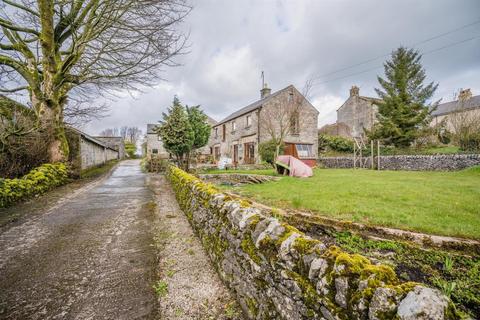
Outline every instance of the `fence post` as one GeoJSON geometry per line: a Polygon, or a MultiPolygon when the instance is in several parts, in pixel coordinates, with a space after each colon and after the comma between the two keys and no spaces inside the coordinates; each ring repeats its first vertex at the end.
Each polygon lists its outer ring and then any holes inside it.
{"type": "Polygon", "coordinates": [[[371,169],[374,170],[374,142],[375,141],[371,140],[371,169]]]}
{"type": "Polygon", "coordinates": [[[380,143],[378,139],[377,141],[377,170],[381,170],[380,167],[380,143]]]}
{"type": "Polygon", "coordinates": [[[356,169],[356,144],[354,141],[353,147],[354,151],[354,155],[353,159],[354,163],[354,169],[356,169]]]}

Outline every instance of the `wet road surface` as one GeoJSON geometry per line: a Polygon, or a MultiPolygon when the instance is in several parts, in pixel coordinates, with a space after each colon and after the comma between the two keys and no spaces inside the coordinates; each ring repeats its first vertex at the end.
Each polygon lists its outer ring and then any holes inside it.
{"type": "Polygon", "coordinates": [[[149,208],[153,195],[145,183],[146,175],[140,171],[139,160],[128,160],[120,163],[111,176],[67,199],[41,214],[32,215],[20,223],[5,226],[0,229],[0,319],[153,319],[159,317],[158,303],[152,287],[155,280],[157,255],[154,243],[153,227],[155,216],[149,208]]]}

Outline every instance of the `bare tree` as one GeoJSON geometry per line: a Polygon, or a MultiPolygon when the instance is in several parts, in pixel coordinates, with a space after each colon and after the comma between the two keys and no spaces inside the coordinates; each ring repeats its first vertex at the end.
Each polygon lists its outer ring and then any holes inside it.
{"type": "Polygon", "coordinates": [[[184,0],[2,0],[0,7],[0,90],[9,95],[27,92],[31,106],[42,125],[53,129],[55,136],[49,147],[50,161],[61,161],[67,159],[69,152],[63,125],[65,117],[68,113],[65,108],[69,99],[73,96],[91,96],[96,93],[119,89],[134,90],[145,85],[151,85],[160,78],[159,72],[162,67],[175,65],[173,58],[183,52],[186,37],[177,31],[177,27],[190,10],[184,0]]]}
{"type": "Polygon", "coordinates": [[[139,139],[142,133],[142,131],[137,127],[128,127],[127,130],[127,140],[132,143],[135,144],[137,144],[137,142],[139,139]]]}
{"type": "Polygon", "coordinates": [[[119,135],[119,129],[115,127],[113,128],[108,128],[100,132],[100,136],[109,137],[118,137],[119,135]]]}
{"type": "Polygon", "coordinates": [[[301,113],[302,107],[308,102],[307,98],[312,86],[312,81],[308,80],[305,84],[301,94],[293,88],[288,93],[287,99],[276,99],[273,106],[262,109],[262,118],[260,122],[261,129],[267,133],[270,138],[275,144],[276,148],[275,155],[275,160],[280,153],[280,149],[284,142],[286,137],[292,134],[298,134],[299,131],[305,120],[301,113]]]}
{"type": "Polygon", "coordinates": [[[480,110],[477,108],[471,108],[470,104],[471,92],[468,88],[467,90],[461,90],[456,95],[454,100],[458,99],[455,110],[444,119],[446,127],[452,130],[454,142],[461,147],[465,147],[463,145],[472,135],[480,132],[480,110]]]}

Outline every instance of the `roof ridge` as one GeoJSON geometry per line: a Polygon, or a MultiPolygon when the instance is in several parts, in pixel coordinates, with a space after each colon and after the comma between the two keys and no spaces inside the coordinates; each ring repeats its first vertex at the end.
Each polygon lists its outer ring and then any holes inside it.
{"type": "Polygon", "coordinates": [[[222,124],[228,121],[236,118],[241,116],[242,115],[255,110],[259,108],[266,101],[277,95],[287,89],[294,87],[293,84],[291,84],[287,86],[274,92],[263,98],[261,98],[249,104],[244,107],[237,110],[233,112],[214,125],[217,126],[222,124]],[[263,102],[262,104],[259,102],[263,102]]]}

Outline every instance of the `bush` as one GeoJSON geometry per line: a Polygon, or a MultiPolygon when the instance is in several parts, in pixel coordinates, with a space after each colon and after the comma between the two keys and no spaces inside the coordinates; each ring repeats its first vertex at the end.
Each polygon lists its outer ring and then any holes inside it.
{"type": "MultiPolygon", "coordinates": [[[[274,140],[270,140],[259,145],[259,154],[262,160],[270,164],[270,165],[274,165],[275,160],[276,144],[274,140]]],[[[280,153],[278,154],[283,154],[283,152],[284,144],[280,145],[280,153]]]]}
{"type": "Polygon", "coordinates": [[[352,153],[354,144],[353,140],[338,136],[323,135],[319,135],[318,143],[319,147],[319,152],[330,150],[340,152],[345,152],[352,153]]]}
{"type": "Polygon", "coordinates": [[[0,207],[7,207],[19,201],[45,192],[55,187],[66,183],[68,179],[68,171],[66,165],[62,163],[57,163],[55,164],[45,164],[32,170],[27,174],[21,178],[9,179],[0,179],[0,207]]]}
{"type": "Polygon", "coordinates": [[[48,146],[52,138],[53,134],[52,130],[38,126],[33,110],[12,100],[0,95],[0,177],[5,178],[15,178],[23,176],[33,169],[48,161],[48,146]]]}
{"type": "Polygon", "coordinates": [[[476,152],[480,151],[480,132],[476,132],[461,137],[459,140],[460,149],[463,151],[471,151],[476,152]]]}

